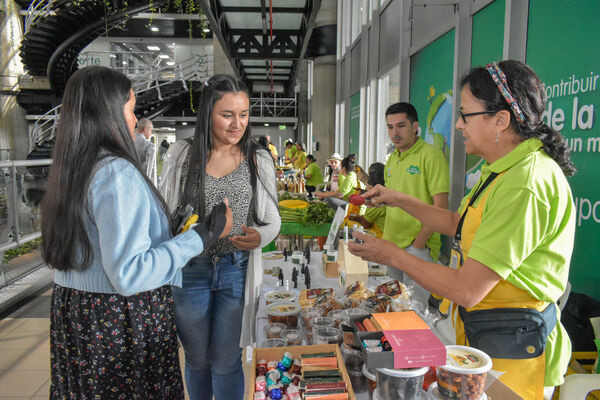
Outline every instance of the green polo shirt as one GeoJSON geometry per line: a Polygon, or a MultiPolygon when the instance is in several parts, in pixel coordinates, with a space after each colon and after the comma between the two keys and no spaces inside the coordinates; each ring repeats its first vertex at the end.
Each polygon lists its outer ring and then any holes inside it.
{"type": "Polygon", "coordinates": [[[319,184],[323,183],[323,178],[322,173],[317,163],[315,162],[311,162],[306,168],[304,174],[305,172],[305,176],[307,175],[311,175],[311,178],[307,179],[306,180],[305,184],[309,186],[315,186],[319,184]]]}
{"type": "MultiPolygon", "coordinates": [[[[426,143],[419,137],[415,144],[409,149],[404,152],[394,151],[389,157],[386,163],[384,172],[385,186],[391,189],[409,194],[428,204],[433,204],[433,195],[449,192],[449,175],[448,164],[444,155],[440,149],[426,143]]],[[[403,248],[410,245],[414,240],[422,228],[422,223],[398,207],[387,207],[384,233],[383,238],[391,241],[403,248]]],[[[440,246],[440,237],[439,233],[433,233],[427,242],[427,246],[431,250],[431,254],[434,259],[438,259],[440,246]]]]}
{"type": "MultiPolygon", "coordinates": [[[[485,180],[491,172],[505,172],[489,190],[488,196],[482,211],[482,221],[474,237],[468,256],[487,266],[510,283],[542,301],[555,302],[566,289],[575,232],[575,209],[569,184],[558,164],[546,154],[539,139],[528,139],[519,145],[507,155],[491,164],[484,164],[480,183],[485,180]]],[[[560,323],[560,314],[559,323],[550,336],[546,350],[546,386],[561,385],[571,354],[570,342],[566,331],[560,323]]],[[[459,210],[463,211],[467,203],[465,197],[459,210]]]]}
{"type": "Polygon", "coordinates": [[[368,207],[364,213],[364,217],[367,221],[371,223],[375,222],[380,230],[384,231],[386,215],[386,207],[368,207]]]}
{"type": "Polygon", "coordinates": [[[357,187],[357,177],[356,173],[352,171],[352,172],[348,173],[344,178],[342,174],[339,174],[338,179],[338,189],[342,194],[342,198],[346,201],[353,192],[354,188],[357,187]],[[339,183],[342,176],[343,180],[339,183]]]}

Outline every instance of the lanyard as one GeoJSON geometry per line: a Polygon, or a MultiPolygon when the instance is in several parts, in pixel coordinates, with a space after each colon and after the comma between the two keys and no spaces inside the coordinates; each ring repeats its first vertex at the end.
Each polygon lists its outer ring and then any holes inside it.
{"type": "Polygon", "coordinates": [[[460,243],[461,239],[461,233],[463,224],[469,207],[473,205],[476,200],[481,193],[499,174],[493,171],[488,177],[484,183],[480,185],[470,200],[461,217],[457,226],[457,229],[454,238],[455,243],[460,243]]]}

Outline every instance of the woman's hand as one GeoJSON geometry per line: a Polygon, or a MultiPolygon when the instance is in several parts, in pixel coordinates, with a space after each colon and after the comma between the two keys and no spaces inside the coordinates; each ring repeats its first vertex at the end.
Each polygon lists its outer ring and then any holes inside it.
{"type": "Polygon", "coordinates": [[[321,199],[327,196],[324,194],[328,192],[321,192],[317,191],[313,193],[313,196],[319,199],[321,199]]]}
{"type": "Polygon", "coordinates": [[[235,235],[230,238],[230,241],[238,248],[242,250],[253,250],[259,247],[261,240],[261,235],[256,229],[252,228],[242,225],[242,229],[247,235],[235,235]]]}
{"type": "Polygon", "coordinates": [[[224,229],[219,237],[219,239],[224,238],[229,234],[233,226],[233,219],[232,210],[229,206],[229,204],[228,199],[224,199],[224,203],[226,204],[227,208],[227,210],[225,214],[226,220],[226,224],[224,229]]]}
{"type": "Polygon", "coordinates": [[[354,241],[348,241],[348,248],[351,253],[367,261],[375,262],[384,265],[391,265],[390,261],[394,259],[394,253],[400,250],[393,242],[386,240],[377,238],[369,235],[354,231],[352,236],[364,242],[362,244],[354,241]]]}

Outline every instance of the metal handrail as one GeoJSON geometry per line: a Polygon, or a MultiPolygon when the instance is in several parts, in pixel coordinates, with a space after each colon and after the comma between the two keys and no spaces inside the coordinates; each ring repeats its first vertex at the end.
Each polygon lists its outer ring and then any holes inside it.
{"type": "MultiPolygon", "coordinates": [[[[137,96],[138,95],[149,90],[156,89],[158,97],[162,102],[161,87],[177,81],[181,81],[184,89],[187,90],[187,81],[202,80],[207,78],[209,74],[209,70],[208,65],[210,56],[206,55],[196,55],[172,66],[160,66],[151,68],[148,72],[137,74],[132,79],[132,87],[137,96]],[[164,79],[164,71],[176,70],[172,79],[164,79]],[[207,68],[200,68],[206,64],[207,68]],[[198,64],[199,60],[203,61],[198,64]]],[[[58,120],[61,105],[58,105],[40,117],[34,124],[30,132],[29,139],[29,152],[31,152],[38,144],[53,138],[58,124],[58,120]]]]}
{"type": "Polygon", "coordinates": [[[278,98],[276,94],[272,97],[263,97],[262,92],[260,97],[252,97],[251,100],[250,110],[252,111],[258,109],[259,111],[259,116],[264,117],[279,117],[283,115],[286,110],[293,108],[294,116],[297,116],[297,110],[296,106],[297,102],[297,97],[289,98],[281,97],[283,98],[278,98]]]}
{"type": "Polygon", "coordinates": [[[25,27],[24,34],[27,34],[33,25],[34,25],[40,20],[44,18],[48,15],[54,15],[53,7],[57,0],[33,0],[28,7],[26,16],[25,21],[25,27]]]}
{"type": "Polygon", "coordinates": [[[41,237],[41,232],[39,231],[34,232],[27,235],[22,235],[20,231],[20,225],[19,206],[20,196],[18,196],[17,185],[17,174],[16,167],[36,167],[49,166],[53,163],[51,159],[45,159],[43,160],[26,160],[4,161],[0,161],[0,169],[5,168],[9,168],[10,170],[12,187],[11,185],[7,199],[8,209],[13,216],[12,221],[13,225],[11,225],[12,232],[9,236],[9,240],[0,244],[0,253],[10,249],[18,247],[23,244],[41,237]]]}

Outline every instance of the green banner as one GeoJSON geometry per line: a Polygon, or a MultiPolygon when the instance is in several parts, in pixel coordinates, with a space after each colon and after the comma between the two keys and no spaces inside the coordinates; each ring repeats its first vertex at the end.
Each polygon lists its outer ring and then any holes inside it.
{"type": "Polygon", "coordinates": [[[545,121],[564,135],[570,147],[572,159],[578,168],[577,174],[569,179],[577,211],[575,246],[571,264],[570,279],[573,291],[587,294],[600,301],[600,273],[597,248],[600,241],[600,187],[596,168],[600,167],[600,124],[596,121],[597,109],[600,105],[600,52],[597,47],[600,40],[600,2],[596,0],[582,0],[572,3],[567,3],[561,0],[530,0],[527,52],[527,62],[538,74],[546,86],[548,104],[544,117],[545,121]]]}
{"type": "MultiPolygon", "coordinates": [[[[472,67],[484,65],[493,61],[498,61],[502,60],[503,48],[505,6],[505,0],[497,0],[479,11],[473,16],[472,35],[471,64],[472,67]]],[[[466,158],[465,193],[471,190],[477,182],[481,174],[480,170],[484,162],[482,158],[476,155],[468,154],[466,158]]],[[[461,133],[457,131],[457,136],[461,133]]]]}
{"type": "Polygon", "coordinates": [[[448,159],[451,141],[451,124],[453,108],[452,84],[453,79],[454,45],[454,28],[452,30],[440,37],[412,56],[410,62],[410,103],[414,105],[418,113],[421,136],[425,141],[442,149],[448,159]]]}

